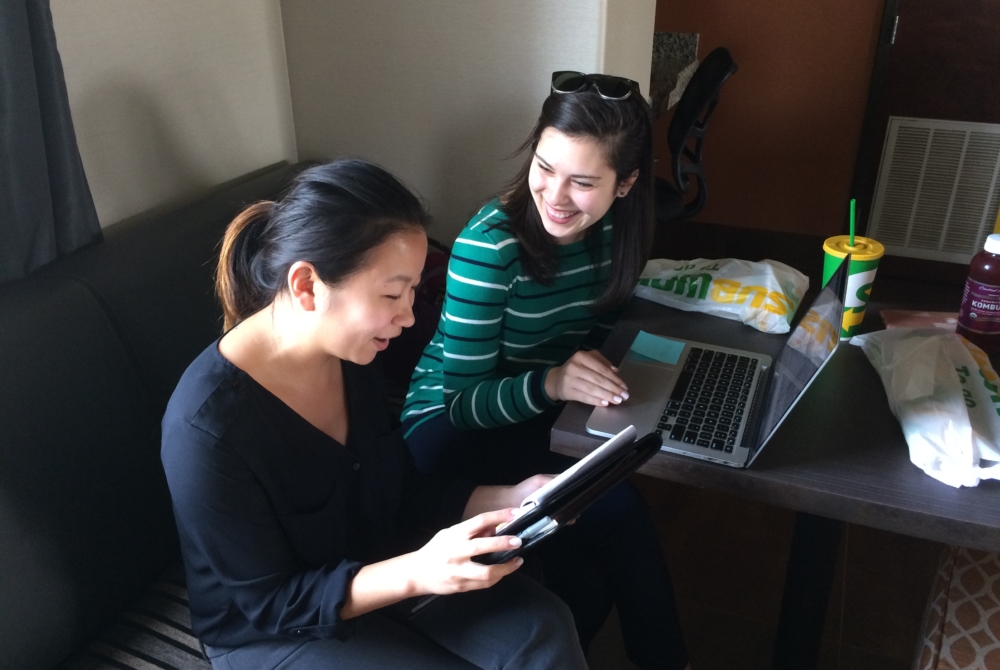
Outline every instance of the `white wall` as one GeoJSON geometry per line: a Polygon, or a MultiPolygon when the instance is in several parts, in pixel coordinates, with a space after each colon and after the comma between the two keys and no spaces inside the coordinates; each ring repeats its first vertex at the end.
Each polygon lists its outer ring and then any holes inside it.
{"type": "Polygon", "coordinates": [[[76,133],[89,183],[103,227],[150,208],[183,201],[212,186],[281,160],[297,160],[278,0],[51,0],[58,46],[64,68],[76,133]]]}
{"type": "Polygon", "coordinates": [[[604,23],[604,39],[602,45],[600,72],[628,77],[638,82],[648,101],[656,7],[656,0],[605,0],[604,23]]]}
{"type": "Polygon", "coordinates": [[[364,157],[391,169],[426,198],[436,221],[431,234],[450,244],[470,215],[515,173],[522,160],[504,160],[527,136],[548,93],[550,72],[557,70],[603,71],[607,64],[630,69],[618,72],[648,86],[655,7],[653,0],[337,0],[281,0],[298,153],[301,158],[364,157]],[[606,32],[616,35],[609,43],[606,32]]]}

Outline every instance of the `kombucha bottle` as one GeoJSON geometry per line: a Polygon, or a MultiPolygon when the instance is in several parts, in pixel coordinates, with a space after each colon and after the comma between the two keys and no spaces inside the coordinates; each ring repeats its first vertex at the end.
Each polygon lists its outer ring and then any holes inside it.
{"type": "Polygon", "coordinates": [[[956,332],[975,344],[989,354],[1000,353],[1000,234],[992,234],[987,237],[984,250],[975,255],[970,264],[959,314],[956,332]]]}

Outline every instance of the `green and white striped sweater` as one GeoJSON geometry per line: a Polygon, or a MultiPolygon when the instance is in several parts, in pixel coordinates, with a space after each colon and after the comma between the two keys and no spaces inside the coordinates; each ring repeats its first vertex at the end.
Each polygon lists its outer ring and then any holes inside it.
{"type": "Polygon", "coordinates": [[[543,391],[544,378],[549,368],[563,364],[578,349],[599,348],[621,311],[616,309],[598,318],[589,308],[605,287],[611,268],[612,231],[610,213],[596,223],[601,242],[597,260],[584,241],[559,246],[560,262],[552,284],[547,286],[530,279],[523,270],[518,257],[519,245],[496,199],[478,212],[455,241],[449,264],[446,295],[437,332],[414,370],[402,415],[403,421],[420,422],[446,412],[456,428],[479,429],[511,424],[530,419],[556,404],[543,391]]]}

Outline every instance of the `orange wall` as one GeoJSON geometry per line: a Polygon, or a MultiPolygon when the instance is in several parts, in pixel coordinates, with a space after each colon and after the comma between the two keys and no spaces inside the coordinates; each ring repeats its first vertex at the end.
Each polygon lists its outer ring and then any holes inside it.
{"type": "MultiPolygon", "coordinates": [[[[831,235],[841,233],[849,203],[849,191],[884,4],[884,0],[763,0],[751,2],[727,0],[657,0],[656,31],[699,33],[699,60],[719,45],[728,48],[740,69],[723,87],[720,102],[711,121],[703,147],[709,199],[697,220],[761,229],[831,235]]],[[[658,166],[664,177],[669,173],[666,129],[671,116],[668,112],[657,121],[657,155],[665,158],[658,166]]]]}

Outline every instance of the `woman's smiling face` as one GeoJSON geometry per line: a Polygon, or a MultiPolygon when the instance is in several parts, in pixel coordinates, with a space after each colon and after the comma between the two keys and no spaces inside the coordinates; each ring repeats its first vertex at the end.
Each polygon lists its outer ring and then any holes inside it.
{"type": "Polygon", "coordinates": [[[317,309],[321,314],[317,336],[331,355],[362,365],[370,363],[378,352],[386,348],[390,340],[400,335],[402,329],[413,325],[414,319],[412,308],[415,288],[420,278],[427,251],[427,237],[421,228],[396,233],[372,250],[364,266],[337,286],[331,287],[320,282],[315,285],[317,309]]]}
{"type": "Polygon", "coordinates": [[[571,137],[549,126],[541,133],[528,175],[529,186],[545,230],[554,237],[557,244],[569,244],[580,240],[587,229],[605,215],[616,198],[626,195],[634,180],[634,176],[619,184],[614,170],[607,165],[601,147],[596,140],[586,137],[571,137]]]}

